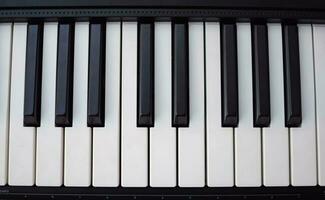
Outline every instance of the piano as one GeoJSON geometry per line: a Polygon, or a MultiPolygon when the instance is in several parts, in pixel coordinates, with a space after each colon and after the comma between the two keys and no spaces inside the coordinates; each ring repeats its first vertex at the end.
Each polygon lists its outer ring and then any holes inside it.
{"type": "Polygon", "coordinates": [[[325,1],[316,0],[78,0],[0,0],[0,199],[160,199],[325,199],[325,1]]]}

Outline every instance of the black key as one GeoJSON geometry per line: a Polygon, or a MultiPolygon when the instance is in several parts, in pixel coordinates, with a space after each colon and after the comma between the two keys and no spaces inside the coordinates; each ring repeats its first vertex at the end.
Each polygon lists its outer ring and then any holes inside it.
{"type": "Polygon", "coordinates": [[[25,83],[24,106],[24,126],[29,126],[36,127],[40,126],[41,104],[41,95],[42,73],[42,62],[43,40],[43,24],[39,23],[40,24],[28,24],[27,33],[26,61],[25,78],[25,83]]]}
{"type": "Polygon", "coordinates": [[[154,127],[154,24],[151,22],[147,22],[143,21],[138,24],[138,76],[137,81],[138,87],[137,85],[138,90],[137,97],[137,126],[142,127],[154,127]]]}
{"type": "Polygon", "coordinates": [[[253,65],[253,98],[254,120],[254,127],[268,127],[270,123],[270,93],[269,72],[269,68],[268,45],[268,37],[267,28],[266,24],[253,24],[252,27],[252,51],[253,61],[252,59],[253,65]]]}
{"type": "Polygon", "coordinates": [[[174,21],[172,28],[172,127],[189,127],[189,74],[188,39],[188,23],[185,21],[174,21]]]}
{"type": "Polygon", "coordinates": [[[104,127],[105,107],[105,56],[106,34],[105,35],[106,23],[90,23],[89,42],[89,53],[88,86],[88,96],[87,119],[87,123],[89,127],[104,127]]]}
{"type": "Polygon", "coordinates": [[[222,101],[222,127],[236,127],[238,124],[238,81],[237,50],[237,44],[236,23],[222,23],[221,26],[221,87],[222,97],[221,95],[222,101]]]}
{"type": "Polygon", "coordinates": [[[74,23],[63,23],[59,24],[58,31],[57,63],[56,86],[56,96],[55,119],[55,125],[59,127],[67,127],[72,126],[72,116],[73,106],[72,108],[73,100],[73,75],[74,53],[74,23]]]}
{"type": "Polygon", "coordinates": [[[285,99],[285,123],[286,127],[299,127],[302,121],[301,100],[301,93],[300,70],[299,46],[298,41],[298,29],[297,25],[289,24],[291,25],[285,24],[282,26],[283,38],[283,44],[284,66],[284,83],[285,95],[284,93],[285,99]]]}

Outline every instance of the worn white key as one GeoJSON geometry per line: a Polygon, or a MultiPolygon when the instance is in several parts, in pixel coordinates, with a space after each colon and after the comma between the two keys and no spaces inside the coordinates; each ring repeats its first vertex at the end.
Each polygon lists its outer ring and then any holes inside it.
{"type": "Polygon", "coordinates": [[[155,126],[150,129],[150,186],[155,187],[176,187],[176,129],[171,126],[171,82],[171,22],[156,22],[155,25],[155,126]]]}
{"type": "Polygon", "coordinates": [[[317,184],[316,137],[315,105],[314,92],[313,53],[312,26],[305,23],[305,25],[298,25],[299,40],[300,62],[301,90],[302,117],[302,122],[301,127],[295,128],[290,128],[290,132],[291,174],[291,184],[294,186],[312,186],[317,184]]]}
{"type": "Polygon", "coordinates": [[[289,186],[289,130],[284,125],[284,99],[283,66],[282,37],[281,24],[269,23],[268,28],[269,61],[270,90],[271,116],[271,122],[269,128],[263,128],[263,184],[266,186],[289,186]]]}
{"type": "Polygon", "coordinates": [[[180,187],[203,187],[205,184],[205,140],[204,101],[204,27],[202,22],[190,22],[189,25],[189,86],[190,100],[189,98],[190,106],[190,120],[189,127],[185,128],[178,128],[178,182],[180,187]]]}
{"type": "Polygon", "coordinates": [[[121,143],[121,184],[124,187],[144,187],[148,185],[148,128],[138,128],[136,123],[137,103],[137,22],[123,22],[122,27],[122,102],[122,109],[121,143]]]}
{"type": "Polygon", "coordinates": [[[93,128],[93,166],[92,170],[93,178],[92,180],[93,186],[104,187],[102,186],[111,187],[117,187],[119,184],[119,179],[120,175],[119,170],[120,162],[119,158],[120,154],[119,148],[120,126],[120,60],[120,44],[121,40],[120,36],[121,24],[120,22],[108,22],[106,25],[106,66],[105,107],[105,127],[101,128],[99,127],[93,128]]]}
{"type": "Polygon", "coordinates": [[[91,129],[87,127],[87,109],[88,63],[88,51],[89,29],[89,22],[77,22],[75,25],[75,35],[74,58],[74,67],[73,100],[73,123],[72,127],[65,127],[65,144],[64,173],[64,186],[89,186],[91,183],[91,133],[91,129]]]}
{"type": "Polygon", "coordinates": [[[253,96],[252,87],[252,66],[251,43],[251,26],[247,23],[238,23],[237,26],[238,58],[238,84],[239,106],[239,123],[237,128],[235,128],[235,182],[236,186],[261,186],[261,132],[260,128],[253,128],[253,103],[252,94],[253,96]]]}
{"type": "Polygon", "coordinates": [[[34,184],[35,180],[35,127],[23,127],[24,96],[25,65],[27,28],[27,23],[15,23],[13,27],[13,34],[11,70],[11,77],[10,114],[9,139],[9,179],[8,181],[9,185],[30,186],[34,184]]]}
{"type": "Polygon", "coordinates": [[[41,122],[40,127],[37,128],[37,139],[36,143],[37,147],[36,152],[36,185],[41,186],[60,186],[63,182],[63,129],[55,127],[55,110],[56,76],[57,42],[58,23],[44,23],[43,50],[42,80],[41,115],[41,122]]]}
{"type": "Polygon", "coordinates": [[[317,131],[318,163],[318,184],[325,187],[325,123],[324,125],[325,119],[325,92],[324,88],[325,84],[325,77],[324,79],[325,71],[325,58],[324,54],[325,50],[325,25],[315,24],[314,26],[313,24],[314,52],[315,79],[316,103],[316,109],[317,131]]]}
{"type": "Polygon", "coordinates": [[[234,182],[233,143],[233,128],[223,128],[221,125],[221,88],[220,53],[220,25],[216,22],[206,22],[205,28],[206,62],[206,124],[207,136],[206,140],[207,148],[207,184],[211,187],[216,187],[220,186],[224,187],[229,186],[233,186],[234,182]]]}
{"type": "Polygon", "coordinates": [[[12,32],[12,23],[2,23],[0,26],[0,66],[0,96],[1,94],[0,103],[0,185],[5,185],[7,182],[7,169],[8,161],[7,163],[8,153],[8,144],[9,110],[9,98],[10,80],[11,46],[12,40],[11,36],[12,32]]]}

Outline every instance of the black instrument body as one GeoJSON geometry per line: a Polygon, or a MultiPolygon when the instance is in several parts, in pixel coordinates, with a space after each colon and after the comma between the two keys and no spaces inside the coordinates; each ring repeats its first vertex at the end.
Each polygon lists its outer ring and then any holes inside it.
{"type": "Polygon", "coordinates": [[[112,20],[135,20],[142,17],[153,17],[157,20],[169,20],[176,17],[184,17],[190,20],[222,20],[231,18],[240,21],[248,21],[262,19],[279,22],[285,20],[289,20],[308,23],[313,22],[324,22],[325,18],[325,2],[321,0],[311,0],[307,1],[303,0],[230,0],[91,0],[45,0],[41,1],[37,0],[2,0],[0,3],[0,21],[28,21],[38,19],[47,21],[68,20],[78,21],[87,20],[94,18],[104,18],[112,20]]]}
{"type": "MultiPolygon", "coordinates": [[[[93,19],[116,20],[137,20],[140,18],[152,18],[157,21],[171,20],[177,18],[185,18],[191,21],[225,21],[230,20],[251,22],[255,20],[261,20],[269,22],[318,23],[325,23],[325,0],[279,0],[0,0],[0,22],[41,21],[64,21],[62,22],[88,21],[93,19]]],[[[207,187],[201,188],[153,188],[149,187],[143,188],[125,188],[119,187],[115,188],[75,187],[41,187],[33,186],[27,187],[5,186],[0,186],[0,200],[5,199],[102,199],[222,199],[325,199],[325,187],[316,186],[312,187],[272,187],[240,188],[236,187],[218,188],[211,188],[207,187]]]]}

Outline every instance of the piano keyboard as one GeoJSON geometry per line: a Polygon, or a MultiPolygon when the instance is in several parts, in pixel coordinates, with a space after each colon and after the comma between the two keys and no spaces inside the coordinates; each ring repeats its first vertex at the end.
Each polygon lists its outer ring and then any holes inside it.
{"type": "Polygon", "coordinates": [[[220,187],[301,186],[325,186],[325,92],[325,56],[325,26],[321,24],[306,24],[217,21],[202,22],[179,19],[171,21],[156,21],[145,19],[137,21],[102,21],[29,23],[25,22],[0,23],[0,146],[0,185],[19,186],[112,187],[220,187]]]}

